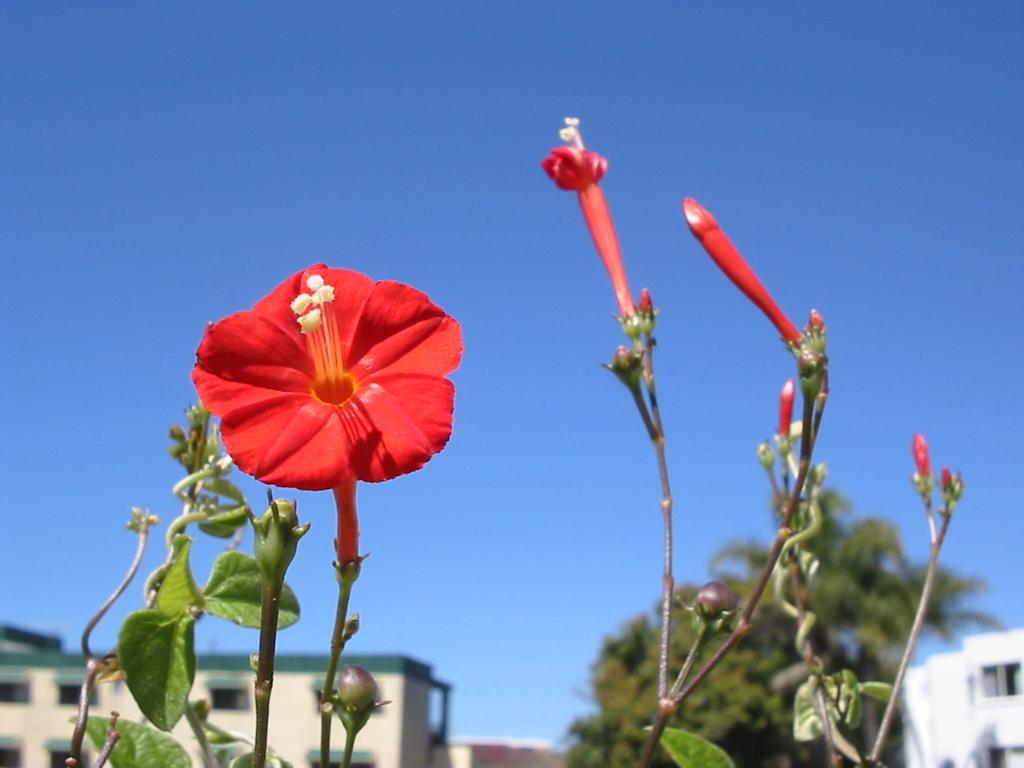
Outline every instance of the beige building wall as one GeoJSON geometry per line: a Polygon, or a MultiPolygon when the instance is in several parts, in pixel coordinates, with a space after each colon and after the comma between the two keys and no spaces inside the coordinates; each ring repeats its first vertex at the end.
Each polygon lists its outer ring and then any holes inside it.
{"type": "MultiPolygon", "coordinates": [[[[431,729],[431,723],[446,723],[445,712],[431,712],[431,707],[446,706],[448,686],[433,679],[429,666],[402,656],[351,656],[343,661],[366,667],[377,679],[383,700],[391,701],[372,716],[357,738],[354,765],[376,768],[431,768],[444,748],[446,733],[431,729]]],[[[50,768],[68,746],[78,706],[60,703],[60,687],[81,685],[83,664],[80,657],[51,650],[25,652],[0,649],[0,686],[6,685],[6,699],[24,685],[29,701],[0,701],[0,756],[6,748],[20,751],[20,768],[50,768]]],[[[279,656],[271,705],[270,746],[297,768],[309,768],[319,757],[320,720],[317,696],[327,658],[316,656],[279,656]]],[[[190,700],[202,698],[241,709],[212,708],[210,715],[212,725],[250,737],[253,731],[252,678],[246,655],[200,657],[190,700]]],[[[120,682],[98,685],[96,703],[90,713],[105,716],[117,710],[125,720],[144,721],[125,683],[120,682]]],[[[194,763],[199,766],[197,743],[183,717],[172,732],[179,742],[195,756],[194,763]]],[[[332,732],[333,759],[339,759],[344,743],[344,729],[336,718],[332,732]]]]}

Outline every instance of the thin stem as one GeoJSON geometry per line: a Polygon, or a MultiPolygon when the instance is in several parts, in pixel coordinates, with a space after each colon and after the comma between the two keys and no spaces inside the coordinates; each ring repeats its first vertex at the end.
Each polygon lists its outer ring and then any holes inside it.
{"type": "Polygon", "coordinates": [[[819,719],[822,725],[822,733],[826,747],[827,761],[830,766],[841,765],[841,760],[838,756],[835,745],[835,740],[833,734],[831,721],[828,714],[827,702],[826,702],[824,690],[820,681],[815,690],[815,703],[819,719]]]}
{"type": "Polygon", "coordinates": [[[81,643],[82,654],[87,660],[94,658],[89,642],[92,632],[108,611],[126,590],[136,574],[141,564],[148,539],[149,531],[149,523],[148,518],[139,523],[137,547],[135,554],[127,572],[119,585],[101,606],[86,626],[82,634],[81,643]]]}
{"type": "Polygon", "coordinates": [[[332,719],[331,697],[333,696],[338,664],[346,642],[345,629],[347,622],[348,607],[352,589],[355,579],[342,577],[339,580],[339,594],[327,668],[320,698],[321,723],[320,760],[321,766],[329,766],[330,742],[332,719]]]}
{"type": "Polygon", "coordinates": [[[111,754],[114,748],[119,741],[121,737],[116,727],[119,716],[118,712],[112,711],[107,736],[104,744],[96,760],[93,765],[93,768],[101,768],[105,765],[111,754]]]}
{"type": "Polygon", "coordinates": [[[261,586],[261,618],[259,654],[254,692],[256,715],[256,727],[252,768],[265,768],[267,750],[271,691],[273,686],[274,665],[280,597],[283,579],[263,578],[261,586]]]}
{"type": "Polygon", "coordinates": [[[711,657],[697,672],[689,683],[669,702],[672,706],[659,706],[658,710],[637,768],[647,768],[654,753],[654,745],[658,742],[671,714],[710,673],[739,641],[746,634],[752,629],[751,617],[770,580],[775,566],[792,531],[788,528],[799,505],[800,496],[807,478],[817,431],[814,427],[815,405],[820,397],[813,400],[804,399],[801,438],[801,453],[797,476],[786,504],[782,522],[768,555],[767,560],[732,632],[711,657]]]}
{"type": "Polygon", "coordinates": [[[204,768],[217,768],[217,764],[216,759],[213,753],[212,746],[201,721],[196,711],[191,702],[186,701],[184,713],[187,722],[200,747],[200,753],[203,763],[204,768]]]}
{"type": "MultiPolygon", "coordinates": [[[[352,731],[347,733],[343,757],[340,763],[340,768],[350,768],[352,758],[354,749],[356,733],[354,728],[352,731]]],[[[321,768],[327,768],[329,764],[321,761],[321,768]]]]}
{"type": "Polygon", "coordinates": [[[89,715],[90,701],[95,684],[96,677],[103,666],[102,662],[88,654],[87,657],[85,675],[80,691],[77,716],[71,742],[68,758],[65,763],[71,768],[78,768],[81,762],[81,753],[89,715]]]}
{"type": "Polygon", "coordinates": [[[650,403],[650,410],[655,432],[651,437],[656,452],[662,495],[660,505],[662,513],[664,534],[661,615],[659,645],[658,688],[659,702],[667,696],[671,627],[671,609],[674,590],[673,561],[673,503],[665,445],[665,436],[656,389],[654,366],[654,355],[655,339],[649,334],[645,335],[644,373],[644,381],[650,403]]]}
{"type": "Polygon", "coordinates": [[[867,760],[869,766],[879,765],[880,757],[889,731],[893,723],[901,689],[916,643],[922,631],[935,581],[938,565],[938,557],[952,518],[948,510],[943,510],[942,525],[937,535],[933,541],[925,581],[915,617],[884,714],[873,746],[867,760]]]}

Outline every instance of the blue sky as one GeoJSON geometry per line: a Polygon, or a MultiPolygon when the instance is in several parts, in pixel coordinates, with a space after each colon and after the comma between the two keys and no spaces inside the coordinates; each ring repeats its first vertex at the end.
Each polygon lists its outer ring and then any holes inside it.
{"type": "MultiPolygon", "coordinates": [[[[830,326],[833,393],[817,454],[859,515],[881,514],[900,526],[910,553],[925,557],[928,531],[909,482],[911,434],[927,434],[934,464],[962,469],[968,489],[944,552],[944,562],[991,585],[977,605],[1012,626],[1024,625],[1018,566],[1024,531],[1018,496],[1023,430],[1019,305],[1024,282],[1024,7],[1018,3],[235,3],[89,3],[0,5],[0,241],[7,306],[1,468],[7,508],[1,574],[8,585],[0,620],[75,636],[131,558],[133,541],[120,527],[134,504],[172,518],[175,466],[164,454],[166,428],[194,398],[189,373],[205,323],[250,306],[286,276],[318,260],[418,286],[463,323],[465,339],[452,442],[423,472],[360,491],[364,548],[372,553],[353,599],[364,620],[352,652],[404,652],[427,661],[454,686],[454,734],[562,738],[571,719],[589,710],[586,680],[603,636],[658,599],[660,535],[657,476],[646,438],[621,387],[599,367],[619,342],[613,296],[570,194],[556,190],[538,168],[565,115],[580,115],[587,144],[611,160],[605,181],[634,289],[649,285],[660,308],[658,371],[678,508],[678,576],[703,581],[711,553],[736,538],[768,538],[767,489],[752,450],[774,427],[777,392],[792,366],[770,325],[723,279],[685,229],[678,205],[689,194],[709,207],[796,322],[818,307],[830,326]]],[[[334,611],[329,495],[299,494],[300,514],[314,525],[289,576],[303,604],[303,620],[278,639],[282,652],[323,651],[334,611]]],[[[206,619],[198,627],[199,650],[254,651],[256,634],[206,619]]],[[[120,616],[138,605],[135,587],[96,637],[111,644],[120,616]]],[[[211,544],[199,550],[200,574],[218,550],[211,544]]]]}

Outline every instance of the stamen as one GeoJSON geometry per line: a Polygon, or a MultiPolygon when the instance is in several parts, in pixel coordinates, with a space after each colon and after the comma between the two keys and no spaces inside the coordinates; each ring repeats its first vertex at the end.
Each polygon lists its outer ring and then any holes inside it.
{"type": "Polygon", "coordinates": [[[317,308],[310,311],[297,319],[302,334],[309,334],[321,327],[322,315],[321,309],[317,308]]]}
{"type": "Polygon", "coordinates": [[[565,127],[560,130],[559,135],[562,140],[567,143],[572,145],[581,150],[585,148],[583,143],[582,136],[579,130],[580,119],[577,117],[564,117],[565,127]]]}
{"type": "Polygon", "coordinates": [[[314,274],[309,276],[306,282],[307,287],[312,291],[315,291],[324,285],[324,278],[318,274],[314,274]]]}
{"type": "Polygon", "coordinates": [[[315,290],[315,292],[312,297],[312,303],[318,305],[335,300],[335,291],[332,285],[324,284],[315,290]]]}
{"type": "Polygon", "coordinates": [[[314,301],[314,297],[304,293],[300,293],[290,304],[291,310],[297,315],[302,315],[314,301]]]}

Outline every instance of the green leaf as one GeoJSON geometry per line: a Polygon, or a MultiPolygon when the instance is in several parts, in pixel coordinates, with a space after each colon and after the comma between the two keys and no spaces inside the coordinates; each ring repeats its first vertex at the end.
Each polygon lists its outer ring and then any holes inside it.
{"type": "Polygon", "coordinates": [[[248,521],[248,508],[243,505],[210,516],[207,520],[199,523],[200,530],[209,535],[220,538],[229,538],[248,521]]]}
{"type": "Polygon", "coordinates": [[[173,564],[164,577],[157,596],[157,607],[161,613],[172,617],[187,611],[191,608],[203,608],[203,597],[193,579],[189,562],[189,557],[192,540],[186,536],[177,536],[173,544],[175,552],[173,564]]]}
{"type": "MultiPolygon", "coordinates": [[[[110,761],[111,768],[150,768],[155,765],[164,768],[191,768],[192,761],[185,749],[174,739],[147,726],[120,719],[116,726],[120,738],[111,754],[110,761]]],[[[91,716],[87,724],[87,733],[96,750],[101,750],[106,740],[109,729],[109,718],[91,716]]]]}
{"type": "Polygon", "coordinates": [[[675,728],[667,727],[661,737],[659,742],[676,764],[682,768],[735,768],[728,754],[716,745],[700,736],[675,728]]]}
{"type": "MultiPolygon", "coordinates": [[[[210,614],[224,618],[242,626],[258,628],[260,624],[261,591],[259,570],[255,559],[237,551],[229,551],[220,555],[214,563],[209,581],[203,589],[205,597],[205,610],[210,614]]],[[[298,622],[300,611],[298,600],[289,586],[284,584],[281,595],[278,622],[278,630],[298,622]]]]}
{"type": "Polygon", "coordinates": [[[815,706],[814,698],[817,684],[815,678],[808,678],[797,690],[794,701],[793,737],[798,741],[812,741],[823,734],[822,724],[815,706]]]}
{"type": "Polygon", "coordinates": [[[205,480],[203,486],[203,491],[225,497],[235,502],[239,505],[245,505],[245,499],[240,489],[236,485],[225,479],[220,477],[216,477],[205,480]]]}
{"type": "Polygon", "coordinates": [[[864,695],[868,696],[882,702],[888,702],[891,697],[893,686],[887,683],[878,681],[867,681],[860,684],[860,692],[864,695]]]}
{"type": "Polygon", "coordinates": [[[195,675],[194,630],[195,619],[187,612],[170,617],[158,610],[149,609],[132,613],[126,619],[121,629],[118,644],[118,657],[120,665],[127,677],[128,688],[145,716],[159,729],[169,731],[182,716],[195,675]]]}

